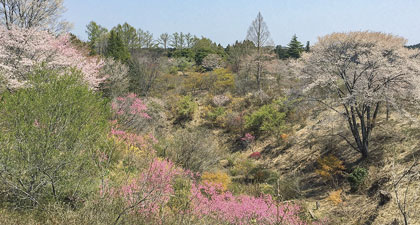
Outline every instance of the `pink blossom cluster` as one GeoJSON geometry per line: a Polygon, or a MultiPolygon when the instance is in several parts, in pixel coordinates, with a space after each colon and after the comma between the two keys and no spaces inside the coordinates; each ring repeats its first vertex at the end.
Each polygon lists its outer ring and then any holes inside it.
{"type": "Polygon", "coordinates": [[[250,153],[249,158],[256,159],[260,159],[261,157],[261,152],[255,152],[251,154],[250,153]]]}
{"type": "Polygon", "coordinates": [[[161,210],[168,202],[174,191],[172,184],[175,177],[181,174],[183,170],[177,169],[172,162],[165,160],[155,159],[151,164],[149,168],[144,171],[140,176],[121,188],[121,194],[126,199],[127,207],[135,207],[136,212],[148,219],[154,219],[159,221],[158,215],[161,210]]]}
{"type": "Polygon", "coordinates": [[[298,215],[301,209],[297,204],[277,204],[275,200],[269,195],[265,195],[260,197],[255,197],[244,195],[234,196],[230,191],[223,192],[221,185],[206,183],[201,184],[194,184],[192,187],[192,195],[191,199],[193,206],[193,213],[198,217],[210,217],[218,221],[222,221],[226,223],[237,224],[278,224],[303,225],[308,223],[302,221],[298,215]]]}
{"type": "Polygon", "coordinates": [[[10,88],[18,88],[25,84],[27,78],[27,74],[33,71],[35,67],[43,63],[47,68],[56,69],[63,69],[74,68],[81,71],[85,80],[91,88],[96,88],[105,79],[100,77],[100,71],[104,63],[99,58],[93,57],[88,57],[71,44],[70,35],[62,35],[57,37],[48,32],[37,29],[28,29],[13,27],[9,30],[2,26],[0,28],[0,72],[6,79],[7,83],[10,88]]]}
{"type": "Polygon", "coordinates": [[[115,113],[115,119],[119,121],[117,122],[121,125],[126,129],[136,129],[142,127],[144,124],[145,120],[150,120],[151,116],[147,112],[148,109],[146,104],[139,98],[133,92],[124,97],[117,97],[111,104],[112,109],[115,113]]]}
{"type": "Polygon", "coordinates": [[[241,140],[246,142],[249,143],[253,142],[255,140],[255,136],[251,135],[253,134],[247,133],[244,135],[245,136],[241,138],[241,140]]]}
{"type": "Polygon", "coordinates": [[[131,93],[124,97],[118,97],[113,101],[112,105],[112,109],[115,111],[117,115],[121,115],[128,114],[141,116],[141,117],[149,119],[151,118],[146,112],[148,108],[147,107],[140,98],[138,98],[136,94],[132,93],[131,93]]]}

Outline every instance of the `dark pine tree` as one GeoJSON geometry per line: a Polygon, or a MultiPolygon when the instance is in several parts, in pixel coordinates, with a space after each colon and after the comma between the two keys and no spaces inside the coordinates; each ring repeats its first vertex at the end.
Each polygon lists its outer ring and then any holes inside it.
{"type": "Polygon", "coordinates": [[[305,52],[309,52],[310,50],[310,43],[308,40],[305,47],[305,52]]]}
{"type": "Polygon", "coordinates": [[[108,40],[108,44],[106,54],[107,57],[112,57],[116,60],[119,60],[125,63],[127,63],[131,57],[129,52],[127,46],[125,46],[123,41],[118,33],[113,30],[111,30],[110,35],[108,40]]]}
{"type": "Polygon", "coordinates": [[[301,54],[302,53],[304,49],[302,44],[297,40],[297,36],[295,34],[292,38],[292,39],[288,45],[288,49],[287,54],[288,52],[289,57],[296,58],[300,58],[301,54]]]}
{"type": "Polygon", "coordinates": [[[285,59],[289,58],[288,51],[288,49],[287,48],[280,45],[277,45],[275,49],[274,50],[274,51],[280,60],[281,59],[285,59]]]}

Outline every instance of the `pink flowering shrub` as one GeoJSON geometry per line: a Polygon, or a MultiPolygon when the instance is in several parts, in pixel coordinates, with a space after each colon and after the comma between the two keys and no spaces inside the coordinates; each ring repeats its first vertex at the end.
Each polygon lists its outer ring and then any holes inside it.
{"type": "Polygon", "coordinates": [[[261,153],[259,152],[256,152],[252,153],[250,156],[249,154],[249,158],[256,159],[260,159],[261,157],[261,153]]]}
{"type": "Polygon", "coordinates": [[[244,136],[244,137],[241,138],[241,140],[246,142],[249,143],[253,142],[255,139],[255,138],[252,134],[248,133],[247,132],[244,136]]]}
{"type": "Polygon", "coordinates": [[[258,197],[243,195],[234,196],[231,192],[225,191],[221,184],[205,182],[200,183],[197,174],[176,167],[172,162],[155,158],[149,166],[135,178],[118,188],[111,188],[107,185],[101,189],[101,196],[110,196],[110,203],[113,198],[122,198],[124,208],[121,208],[117,220],[124,215],[128,214],[137,218],[148,224],[163,224],[169,220],[173,216],[187,217],[195,221],[217,221],[218,224],[276,224],[303,225],[310,224],[298,217],[302,210],[299,205],[291,203],[280,203],[273,199],[271,195],[265,195],[258,197]],[[183,188],[187,187],[187,193],[177,189],[176,183],[177,179],[181,178],[189,180],[190,185],[182,185],[183,188]],[[177,208],[177,204],[185,205],[185,207],[177,208]]]}
{"type": "Polygon", "coordinates": [[[133,92],[124,97],[118,97],[114,99],[111,105],[114,112],[115,112],[114,119],[117,120],[119,125],[125,129],[132,130],[136,130],[139,134],[151,118],[151,117],[147,112],[148,108],[146,104],[139,98],[133,92]]]}
{"type": "Polygon", "coordinates": [[[160,214],[163,208],[168,202],[171,196],[174,192],[173,185],[174,178],[182,173],[182,170],[176,168],[172,162],[164,160],[155,159],[151,164],[149,168],[144,171],[136,178],[132,180],[129,184],[125,185],[121,188],[121,194],[126,201],[126,208],[134,208],[134,212],[143,217],[148,221],[160,221],[160,214]]]}
{"type": "Polygon", "coordinates": [[[253,134],[247,133],[241,138],[241,139],[247,147],[255,140],[255,136],[251,135],[253,134]]]}
{"type": "Polygon", "coordinates": [[[197,217],[202,218],[209,217],[220,222],[232,224],[280,224],[300,225],[307,224],[306,222],[302,221],[298,215],[301,209],[298,205],[286,203],[284,204],[278,204],[270,195],[266,195],[259,197],[255,197],[244,195],[235,196],[229,191],[223,192],[221,185],[206,183],[201,184],[192,184],[192,195],[191,199],[193,206],[192,211],[197,217]]]}
{"type": "Polygon", "coordinates": [[[74,47],[71,43],[69,35],[63,35],[56,37],[48,32],[37,29],[26,29],[14,27],[10,30],[6,29],[4,26],[0,26],[0,73],[5,78],[7,87],[11,89],[20,87],[26,83],[28,73],[32,72],[40,63],[49,69],[63,69],[74,68],[81,71],[84,77],[85,82],[87,82],[91,88],[97,88],[103,80],[100,75],[100,71],[103,65],[102,61],[95,57],[88,57],[74,47]]]}

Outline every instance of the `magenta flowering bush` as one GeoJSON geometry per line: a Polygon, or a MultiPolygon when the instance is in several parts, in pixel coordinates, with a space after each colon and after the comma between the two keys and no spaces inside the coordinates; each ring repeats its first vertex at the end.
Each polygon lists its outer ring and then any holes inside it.
{"type": "Polygon", "coordinates": [[[118,97],[114,99],[111,105],[114,112],[114,119],[118,121],[118,123],[123,129],[128,130],[133,130],[138,133],[142,131],[145,126],[152,118],[147,112],[148,108],[146,104],[140,98],[139,99],[135,93],[131,93],[124,97],[118,97]]]}
{"type": "Polygon", "coordinates": [[[241,138],[242,141],[244,141],[249,144],[250,143],[251,143],[255,140],[255,136],[254,136],[251,134],[250,133],[246,133],[244,136],[244,137],[241,138]]]}
{"type": "Polygon", "coordinates": [[[217,221],[232,224],[280,224],[300,225],[307,224],[298,215],[302,209],[298,205],[286,203],[284,204],[278,204],[270,195],[266,195],[259,197],[255,197],[244,195],[235,196],[229,191],[223,192],[221,185],[206,183],[202,184],[193,184],[191,189],[192,195],[191,199],[193,207],[192,206],[192,211],[197,217],[202,218],[209,217],[217,221]]]}
{"type": "Polygon", "coordinates": [[[168,202],[171,196],[174,192],[173,185],[174,178],[178,175],[182,174],[182,170],[176,168],[172,162],[165,160],[155,158],[148,168],[126,185],[123,185],[120,190],[120,194],[125,200],[125,210],[134,209],[131,211],[147,221],[151,222],[160,223],[162,217],[165,212],[163,209],[168,202]]]}
{"type": "Polygon", "coordinates": [[[204,182],[200,182],[195,173],[178,168],[171,161],[155,158],[150,165],[134,179],[116,189],[107,187],[101,188],[101,195],[104,196],[104,191],[108,191],[108,196],[122,198],[124,207],[121,211],[118,217],[119,218],[125,214],[131,214],[147,223],[154,224],[164,224],[172,214],[167,206],[173,196],[176,194],[174,185],[177,177],[183,177],[191,181],[191,186],[187,195],[188,207],[176,213],[197,221],[218,221],[219,224],[237,224],[241,225],[250,224],[275,224],[304,225],[309,224],[298,216],[302,212],[302,208],[298,204],[290,203],[279,203],[270,195],[263,195],[259,197],[244,195],[235,196],[230,191],[225,191],[220,184],[204,182]]]}
{"type": "Polygon", "coordinates": [[[255,152],[251,154],[250,154],[248,158],[256,159],[257,160],[261,158],[261,152],[255,152]]]}

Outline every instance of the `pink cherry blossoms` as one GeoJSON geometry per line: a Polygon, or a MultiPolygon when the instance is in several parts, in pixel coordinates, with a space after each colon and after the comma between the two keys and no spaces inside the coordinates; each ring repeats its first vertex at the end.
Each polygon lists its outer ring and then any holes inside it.
{"type": "Polygon", "coordinates": [[[21,87],[26,82],[28,73],[34,70],[35,67],[42,64],[48,68],[53,69],[63,69],[74,68],[81,71],[85,80],[91,88],[96,88],[105,79],[100,77],[100,71],[103,65],[103,61],[95,57],[87,57],[80,51],[71,44],[69,35],[63,35],[56,37],[48,32],[33,28],[29,29],[14,27],[10,30],[2,26],[0,29],[0,74],[5,77],[8,87],[12,89],[21,87]]]}

